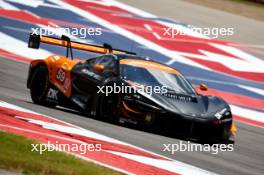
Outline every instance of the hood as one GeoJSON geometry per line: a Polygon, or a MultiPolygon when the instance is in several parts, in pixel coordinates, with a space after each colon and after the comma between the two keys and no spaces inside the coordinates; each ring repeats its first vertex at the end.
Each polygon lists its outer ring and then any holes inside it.
{"type": "Polygon", "coordinates": [[[174,113],[186,115],[194,117],[207,117],[212,116],[217,112],[223,109],[228,107],[229,108],[227,103],[223,100],[217,97],[213,96],[208,96],[192,95],[174,94],[170,93],[162,94],[154,94],[150,95],[141,93],[141,95],[145,96],[145,97],[154,102],[164,109],[166,109],[166,110],[174,113]]]}

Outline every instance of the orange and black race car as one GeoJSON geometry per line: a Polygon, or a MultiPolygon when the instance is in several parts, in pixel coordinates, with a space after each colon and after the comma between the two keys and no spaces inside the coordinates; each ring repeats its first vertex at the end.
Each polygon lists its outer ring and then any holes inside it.
{"type": "MultiPolygon", "coordinates": [[[[113,49],[110,45],[106,44],[99,46],[70,41],[69,37],[63,36],[61,39],[49,37],[40,37],[39,35],[31,34],[27,45],[31,48],[39,48],[40,43],[50,44],[64,47],[68,47],[66,56],[57,55],[53,55],[43,60],[35,60],[31,62],[28,76],[27,87],[30,89],[31,97],[34,103],[52,107],[57,106],[61,106],[74,109],[93,116],[108,119],[112,121],[123,123],[129,123],[157,128],[178,134],[187,135],[188,137],[208,140],[221,141],[232,141],[234,137],[236,130],[229,105],[219,97],[199,95],[192,86],[179,71],[150,59],[146,57],[141,57],[126,51],[113,49]],[[72,48],[102,54],[99,56],[83,60],[73,58],[72,48]],[[72,59],[67,58],[70,55],[72,59]]],[[[202,84],[199,90],[207,90],[206,86],[202,84]]]]}

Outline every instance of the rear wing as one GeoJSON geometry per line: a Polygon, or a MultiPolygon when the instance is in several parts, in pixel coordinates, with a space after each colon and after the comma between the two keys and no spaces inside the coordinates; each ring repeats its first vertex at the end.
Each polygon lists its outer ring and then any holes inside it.
{"type": "Polygon", "coordinates": [[[42,36],[35,34],[30,34],[28,43],[28,47],[31,48],[38,49],[40,45],[40,43],[44,43],[54,45],[65,47],[67,47],[67,58],[70,50],[71,56],[73,58],[72,52],[72,48],[80,50],[102,54],[110,53],[115,54],[127,54],[136,55],[136,53],[126,51],[122,50],[113,49],[111,45],[105,43],[103,46],[83,43],[71,41],[70,38],[64,35],[63,34],[61,38],[50,37],[46,36],[42,36]]]}

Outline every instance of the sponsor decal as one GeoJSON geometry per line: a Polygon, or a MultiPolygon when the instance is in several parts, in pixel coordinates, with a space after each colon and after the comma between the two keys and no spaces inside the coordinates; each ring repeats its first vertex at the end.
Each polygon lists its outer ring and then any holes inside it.
{"type": "Polygon", "coordinates": [[[180,101],[193,102],[197,102],[197,99],[194,97],[186,95],[180,94],[166,93],[162,93],[162,95],[167,97],[170,98],[175,99],[180,101]]]}
{"type": "MultiPolygon", "coordinates": [[[[215,114],[214,116],[218,119],[220,119],[227,110],[225,107],[224,109],[223,109],[215,114]]],[[[230,113],[225,114],[228,115],[230,113]]]]}
{"type": "Polygon", "coordinates": [[[47,98],[54,100],[56,100],[57,102],[58,98],[58,90],[57,90],[50,88],[47,94],[47,98]]]}
{"type": "Polygon", "coordinates": [[[57,80],[61,81],[59,82],[64,82],[65,78],[65,71],[63,69],[59,68],[57,74],[56,79],[57,77],[57,80]]]}

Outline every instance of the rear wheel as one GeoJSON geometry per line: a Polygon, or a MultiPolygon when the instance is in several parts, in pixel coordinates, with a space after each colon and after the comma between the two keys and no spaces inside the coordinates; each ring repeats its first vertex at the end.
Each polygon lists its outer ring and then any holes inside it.
{"type": "Polygon", "coordinates": [[[32,101],[36,104],[45,105],[45,106],[54,107],[56,104],[54,102],[50,102],[46,101],[46,97],[50,86],[49,82],[48,71],[47,67],[40,65],[34,72],[31,81],[30,92],[32,101]]]}
{"type": "Polygon", "coordinates": [[[105,119],[111,121],[109,122],[117,123],[120,117],[120,96],[117,94],[109,94],[108,96],[104,95],[101,96],[99,106],[99,114],[101,118],[105,119]]]}

